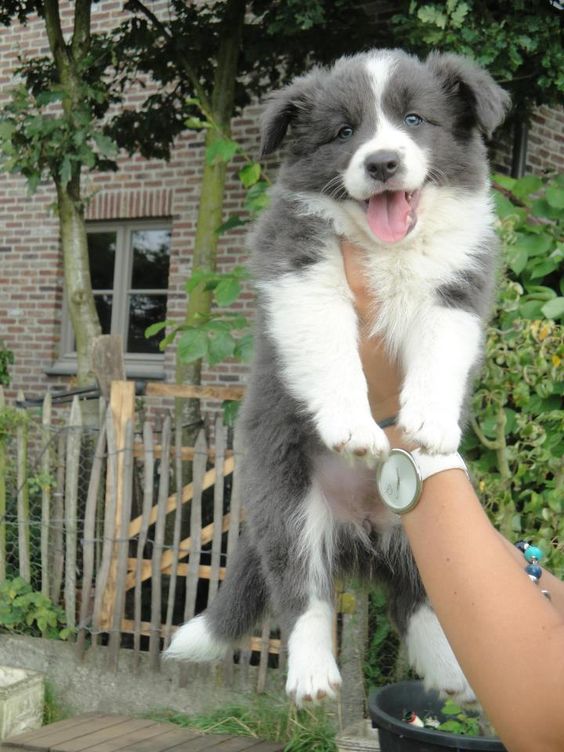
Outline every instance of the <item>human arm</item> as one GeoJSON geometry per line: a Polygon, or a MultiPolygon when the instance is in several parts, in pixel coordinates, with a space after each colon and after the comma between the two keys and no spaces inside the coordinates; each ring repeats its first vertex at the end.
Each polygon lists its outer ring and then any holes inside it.
{"type": "MultiPolygon", "coordinates": [[[[425,480],[419,504],[401,519],[430,600],[453,649],[468,679],[500,737],[511,752],[556,752],[564,747],[564,716],[561,710],[564,699],[564,585],[546,572],[541,584],[552,592],[552,603],[546,600],[525,574],[523,556],[500,536],[488,520],[468,479],[461,470],[449,470],[425,480]]],[[[367,379],[374,418],[379,420],[398,411],[401,379],[400,367],[389,361],[380,342],[363,337],[363,322],[374,308],[362,280],[362,266],[358,261],[359,250],[345,243],[342,250],[348,282],[354,295],[361,333],[360,353],[367,379]]],[[[405,446],[405,438],[397,428],[386,429],[392,446],[405,446]]]]}

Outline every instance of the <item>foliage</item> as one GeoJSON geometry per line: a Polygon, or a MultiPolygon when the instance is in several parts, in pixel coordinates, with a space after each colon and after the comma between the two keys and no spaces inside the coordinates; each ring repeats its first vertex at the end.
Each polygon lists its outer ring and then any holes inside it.
{"type": "Polygon", "coordinates": [[[9,386],[10,382],[9,366],[14,363],[14,355],[12,351],[4,346],[3,340],[0,340],[0,386],[9,386]]]}
{"type": "Polygon", "coordinates": [[[190,716],[168,711],[159,711],[150,715],[153,720],[167,720],[180,726],[197,729],[209,733],[253,736],[267,741],[286,743],[285,752],[336,752],[335,733],[333,724],[326,710],[321,707],[299,710],[285,702],[273,697],[264,696],[255,698],[249,706],[231,706],[213,711],[205,715],[190,716]]]}
{"type": "Polygon", "coordinates": [[[34,591],[31,585],[19,576],[13,579],[8,579],[0,584],[0,627],[10,632],[66,640],[72,633],[72,629],[65,627],[66,621],[64,611],[47,597],[41,593],[34,591]]]}
{"type": "Polygon", "coordinates": [[[44,687],[45,687],[43,711],[43,726],[63,720],[69,717],[69,713],[66,708],[62,707],[58,701],[53,686],[49,681],[45,681],[44,687]]]}
{"type": "MultiPolygon", "coordinates": [[[[234,0],[219,0],[213,3],[187,3],[183,0],[171,0],[167,22],[159,19],[151,12],[151,4],[135,0],[128,0],[124,6],[131,14],[116,32],[115,47],[119,59],[129,66],[129,72],[149,76],[158,83],[157,91],[149,95],[139,108],[125,110],[112,124],[112,133],[120,145],[132,152],[138,150],[145,156],[167,157],[175,137],[186,127],[201,127],[198,122],[203,111],[206,117],[212,115],[218,55],[222,39],[233,23],[234,0]]],[[[345,0],[295,0],[291,2],[252,0],[247,5],[240,53],[237,63],[234,112],[238,112],[255,98],[285,83],[314,62],[329,62],[340,55],[384,43],[385,30],[361,3],[354,7],[345,0]]]]}
{"type": "Polygon", "coordinates": [[[434,49],[459,53],[474,58],[489,70],[500,83],[510,89],[517,113],[528,114],[534,104],[560,102],[564,89],[564,54],[561,43],[560,22],[561,10],[550,0],[531,1],[527,0],[447,0],[443,2],[429,2],[425,0],[410,0],[405,11],[398,14],[391,20],[395,43],[419,54],[425,54],[434,49]]]}
{"type": "Polygon", "coordinates": [[[8,436],[13,435],[16,430],[19,426],[26,425],[29,421],[28,413],[20,409],[7,406],[0,408],[0,442],[4,441],[8,436]]]}
{"type": "Polygon", "coordinates": [[[516,180],[496,175],[496,198],[506,273],[501,281],[496,312],[487,337],[485,361],[473,398],[473,433],[469,432],[463,446],[480,491],[480,495],[494,522],[509,539],[520,537],[534,539],[547,554],[546,565],[560,577],[564,576],[564,500],[561,492],[564,479],[564,413],[562,409],[564,342],[561,320],[564,314],[564,288],[560,273],[563,255],[562,234],[564,215],[564,180],[561,176],[547,182],[531,176],[516,180]]]}
{"type": "Polygon", "coordinates": [[[465,710],[448,698],[440,711],[444,715],[449,716],[448,720],[443,722],[438,726],[438,730],[461,735],[476,736],[480,736],[480,719],[475,715],[468,714],[465,710]]]}
{"type": "Polygon", "coordinates": [[[14,74],[25,81],[13,89],[11,98],[0,113],[0,148],[1,166],[4,171],[21,173],[27,180],[30,192],[35,191],[42,180],[50,177],[64,187],[69,183],[75,168],[80,165],[95,171],[116,170],[117,145],[104,131],[103,119],[110,105],[118,99],[106,77],[107,69],[112,57],[106,37],[96,37],[97,43],[90,53],[81,58],[78,73],[80,77],[77,95],[80,105],[69,109],[62,106],[66,88],[58,81],[52,60],[45,58],[35,58],[21,64],[14,74]]]}
{"type": "Polygon", "coordinates": [[[375,587],[369,592],[369,636],[364,667],[364,675],[367,688],[380,686],[408,677],[401,675],[400,644],[398,636],[388,617],[386,596],[381,588],[375,587]]]}

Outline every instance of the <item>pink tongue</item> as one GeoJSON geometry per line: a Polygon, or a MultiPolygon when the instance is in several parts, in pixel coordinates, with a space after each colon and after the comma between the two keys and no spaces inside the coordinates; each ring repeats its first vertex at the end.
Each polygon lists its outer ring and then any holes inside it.
{"type": "Polygon", "coordinates": [[[411,208],[404,191],[388,191],[372,196],[369,201],[367,215],[367,221],[373,233],[381,240],[387,242],[397,242],[405,237],[411,224],[411,208]]]}

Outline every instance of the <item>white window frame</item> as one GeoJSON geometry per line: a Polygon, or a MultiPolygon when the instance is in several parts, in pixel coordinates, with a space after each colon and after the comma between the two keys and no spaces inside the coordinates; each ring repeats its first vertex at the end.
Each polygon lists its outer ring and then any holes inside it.
{"type": "MultiPolygon", "coordinates": [[[[172,230],[171,222],[166,220],[150,220],[92,221],[87,223],[87,233],[116,232],[116,247],[113,286],[112,290],[95,290],[96,293],[110,292],[113,296],[112,305],[111,334],[122,334],[125,349],[127,342],[129,307],[129,295],[135,291],[131,289],[133,254],[131,238],[132,233],[139,230],[172,230]]],[[[136,353],[123,352],[127,377],[164,378],[164,354],[136,353]]],[[[74,374],[77,366],[76,351],[72,351],[73,337],[72,327],[66,302],[63,311],[59,359],[46,373],[53,374],[74,374]]],[[[145,289],[138,291],[142,294],[163,294],[168,299],[168,287],[164,289],[145,289]]]]}

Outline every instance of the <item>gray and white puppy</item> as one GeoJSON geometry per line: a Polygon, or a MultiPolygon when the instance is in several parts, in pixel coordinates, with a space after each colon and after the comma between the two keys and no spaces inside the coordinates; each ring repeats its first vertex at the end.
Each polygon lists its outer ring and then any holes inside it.
{"type": "Polygon", "coordinates": [[[459,56],[432,54],[423,62],[399,50],[380,50],[341,59],[331,69],[316,69],[272,96],[263,121],[263,154],[270,154],[286,140],[287,150],[269,208],[262,216],[252,238],[257,294],[256,354],[240,422],[247,450],[241,468],[241,495],[249,513],[245,529],[227,578],[210,608],[177,631],[167,655],[192,661],[218,659],[270,609],[289,636],[287,692],[299,703],[333,695],[341,682],[332,649],[333,585],[335,578],[353,574],[383,582],[388,588],[393,619],[406,641],[411,664],[429,685],[469,701],[474,696],[430,607],[397,517],[376,502],[373,473],[357,455],[382,456],[389,450],[387,437],[372,418],[358,350],[358,323],[339,248],[339,238],[346,237],[363,247],[366,274],[379,306],[371,333],[380,335],[404,370],[399,424],[415,443],[436,454],[456,451],[461,435],[461,417],[472,373],[480,359],[485,318],[489,312],[496,268],[496,244],[484,141],[502,121],[510,99],[485,71],[459,56]]]}

